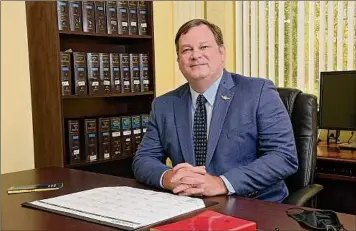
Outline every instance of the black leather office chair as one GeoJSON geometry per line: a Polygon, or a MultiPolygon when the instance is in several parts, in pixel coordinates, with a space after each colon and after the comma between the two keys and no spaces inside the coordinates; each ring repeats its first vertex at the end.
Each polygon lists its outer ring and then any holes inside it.
{"type": "Polygon", "coordinates": [[[277,88],[280,96],[290,116],[293,128],[298,156],[299,166],[296,173],[286,179],[286,183],[289,190],[290,194],[284,201],[283,203],[301,206],[305,205],[315,207],[315,197],[324,187],[314,183],[314,176],[316,167],[317,145],[317,98],[313,95],[304,93],[298,89],[284,88],[277,88]]]}

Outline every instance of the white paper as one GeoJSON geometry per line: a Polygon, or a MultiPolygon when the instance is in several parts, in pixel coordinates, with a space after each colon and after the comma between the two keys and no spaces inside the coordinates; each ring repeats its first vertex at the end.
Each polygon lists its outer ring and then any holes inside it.
{"type": "Polygon", "coordinates": [[[103,187],[70,194],[53,198],[31,202],[32,204],[53,210],[89,218],[96,220],[129,227],[134,229],[149,225],[205,207],[203,199],[175,195],[168,193],[154,191],[134,188],[125,186],[119,187],[103,187]]]}

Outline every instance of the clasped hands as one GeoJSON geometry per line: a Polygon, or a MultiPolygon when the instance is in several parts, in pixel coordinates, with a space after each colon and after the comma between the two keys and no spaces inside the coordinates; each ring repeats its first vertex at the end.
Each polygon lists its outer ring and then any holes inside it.
{"type": "Polygon", "coordinates": [[[163,186],[167,189],[171,190],[175,194],[187,196],[205,196],[226,195],[228,191],[223,181],[220,177],[212,176],[206,172],[205,166],[199,166],[195,167],[187,163],[182,163],[177,165],[172,169],[168,170],[163,177],[163,186]]]}

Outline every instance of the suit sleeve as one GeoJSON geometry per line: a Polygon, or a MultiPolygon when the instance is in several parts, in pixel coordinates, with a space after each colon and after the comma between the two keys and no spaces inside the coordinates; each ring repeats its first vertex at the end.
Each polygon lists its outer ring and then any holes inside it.
{"type": "Polygon", "coordinates": [[[152,104],[152,109],[150,115],[149,121],[147,127],[147,131],[137,151],[132,164],[132,168],[136,179],[140,182],[150,185],[157,188],[162,188],[161,183],[161,177],[164,172],[170,168],[162,162],[166,159],[160,138],[155,111],[155,100],[152,104]]]}
{"type": "Polygon", "coordinates": [[[251,193],[255,193],[271,186],[284,179],[297,171],[298,165],[298,161],[297,154],[292,126],[289,116],[281,99],[272,82],[267,80],[263,85],[260,95],[257,111],[258,142],[259,158],[247,165],[235,168],[228,171],[224,175],[234,188],[237,195],[245,196],[251,193]]]}

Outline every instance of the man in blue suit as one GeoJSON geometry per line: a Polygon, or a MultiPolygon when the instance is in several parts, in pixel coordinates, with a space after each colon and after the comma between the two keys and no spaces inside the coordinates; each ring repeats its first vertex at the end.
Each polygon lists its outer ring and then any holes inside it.
{"type": "Polygon", "coordinates": [[[250,78],[227,72],[224,68],[226,54],[221,31],[217,26],[205,20],[195,19],[186,23],[178,30],[175,41],[179,67],[188,83],[154,100],[147,131],[133,161],[133,170],[137,180],[158,188],[163,188],[180,195],[202,195],[207,196],[236,194],[242,196],[277,202],[281,202],[289,194],[284,179],[297,171],[298,165],[296,149],[293,132],[289,116],[272,82],[266,79],[250,78]],[[164,162],[168,156],[172,162],[173,168],[168,167],[164,162]]]}

